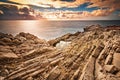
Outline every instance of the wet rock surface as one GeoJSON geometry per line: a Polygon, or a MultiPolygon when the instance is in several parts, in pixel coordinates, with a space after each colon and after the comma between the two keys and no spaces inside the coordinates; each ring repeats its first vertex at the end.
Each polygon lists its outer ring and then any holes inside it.
{"type": "Polygon", "coordinates": [[[13,36],[9,34],[0,33],[0,79],[3,80],[120,80],[120,30],[120,26],[110,26],[103,28],[99,25],[96,26],[92,25],[92,26],[85,28],[85,32],[78,32],[74,34],[67,34],[63,36],[53,40],[47,41],[40,39],[33,35],[28,33],[19,33],[18,35],[14,36],[13,36]],[[61,50],[56,48],[55,45],[61,41],[70,42],[69,45],[68,45],[61,50]]]}

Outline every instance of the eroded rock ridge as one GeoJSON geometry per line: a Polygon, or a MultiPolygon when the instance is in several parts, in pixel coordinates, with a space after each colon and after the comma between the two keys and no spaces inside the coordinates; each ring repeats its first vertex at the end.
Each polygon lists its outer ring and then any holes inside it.
{"type": "Polygon", "coordinates": [[[78,32],[74,34],[67,34],[63,36],[53,40],[47,41],[40,39],[33,35],[28,33],[19,33],[18,35],[14,36],[7,34],[0,33],[0,79],[3,80],[120,80],[120,26],[112,26],[104,27],[92,25],[93,26],[86,27],[83,32],[78,32]],[[61,42],[60,41],[70,42],[70,44],[63,49],[60,49],[60,50],[55,47],[57,43],[61,42]]]}

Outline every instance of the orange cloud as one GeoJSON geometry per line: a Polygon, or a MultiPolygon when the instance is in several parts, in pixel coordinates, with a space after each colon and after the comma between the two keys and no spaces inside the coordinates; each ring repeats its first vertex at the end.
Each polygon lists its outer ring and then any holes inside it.
{"type": "Polygon", "coordinates": [[[72,8],[77,7],[82,4],[88,1],[86,0],[76,0],[72,2],[63,1],[59,0],[40,0],[39,2],[40,6],[42,4],[43,5],[44,4],[45,5],[49,5],[51,7],[59,8],[63,7],[67,7],[72,8]]]}
{"type": "Polygon", "coordinates": [[[66,1],[56,0],[8,0],[10,1],[23,4],[30,4],[42,7],[53,7],[57,8],[66,7],[71,7],[69,8],[77,7],[82,4],[88,1],[89,0],[76,0],[72,2],[68,2],[67,0],[66,1]]]}
{"type": "Polygon", "coordinates": [[[93,3],[87,7],[89,8],[93,7],[106,8],[111,8],[115,10],[118,9],[120,9],[119,4],[120,6],[120,0],[77,0],[70,2],[69,2],[66,0],[67,1],[57,0],[8,0],[10,1],[23,4],[29,4],[38,6],[43,7],[53,7],[58,8],[65,7],[72,8],[80,6],[82,4],[87,3],[85,2],[93,3]]]}
{"type": "Polygon", "coordinates": [[[120,9],[120,0],[103,0],[105,1],[101,0],[102,1],[98,0],[90,0],[91,4],[92,2],[93,4],[88,6],[88,8],[94,7],[105,8],[110,8],[116,10],[116,9],[120,9]]]}
{"type": "Polygon", "coordinates": [[[10,1],[23,4],[29,4],[36,3],[41,0],[8,0],[10,1]]]}
{"type": "Polygon", "coordinates": [[[106,10],[107,9],[97,9],[99,10],[95,10],[91,12],[85,11],[78,12],[70,11],[63,11],[49,12],[44,12],[42,16],[45,18],[50,19],[78,19],[89,18],[87,17],[91,18],[89,17],[95,17],[93,18],[97,17],[95,18],[100,17],[108,16],[114,11],[110,9],[106,10]]]}
{"type": "Polygon", "coordinates": [[[113,11],[112,9],[108,10],[107,9],[101,10],[103,9],[97,9],[99,10],[95,10],[90,13],[94,16],[106,16],[110,15],[113,11]]]}
{"type": "MultiPolygon", "coordinates": [[[[18,9],[20,9],[24,7],[26,7],[30,10],[30,8],[31,7],[25,6],[29,4],[38,6],[43,7],[49,7],[60,8],[65,7],[70,8],[74,8],[79,6],[87,2],[91,3],[87,8],[97,7],[99,8],[98,10],[94,10],[91,12],[85,11],[77,12],[71,11],[55,12],[47,13],[49,12],[43,13],[43,17],[46,18],[64,18],[73,19],[71,18],[75,19],[74,18],[78,19],[86,17],[86,18],[89,17],[99,17],[111,15],[114,11],[120,9],[119,4],[120,6],[120,0],[75,0],[71,2],[69,2],[66,0],[67,1],[63,0],[65,1],[59,0],[8,0],[10,1],[22,4],[24,4],[23,6],[21,5],[12,4],[18,6],[18,9]]],[[[27,14],[32,15],[36,16],[35,15],[33,12],[29,11],[30,12],[27,14]]],[[[24,12],[20,11],[19,10],[19,14],[24,14],[24,12]]],[[[1,15],[3,13],[1,12],[0,12],[1,15]]],[[[1,5],[1,1],[0,3],[1,5]]],[[[6,4],[8,4],[7,2],[6,4]]]]}

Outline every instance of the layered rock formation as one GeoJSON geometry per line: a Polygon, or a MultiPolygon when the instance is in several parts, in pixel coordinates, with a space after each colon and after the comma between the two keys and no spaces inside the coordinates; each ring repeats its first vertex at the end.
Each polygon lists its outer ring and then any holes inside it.
{"type": "Polygon", "coordinates": [[[120,26],[111,26],[103,28],[103,27],[93,25],[84,29],[84,32],[78,32],[74,34],[68,34],[54,40],[51,40],[47,42],[27,33],[21,33],[14,37],[11,35],[1,33],[0,35],[2,35],[0,39],[1,51],[0,50],[1,55],[0,59],[0,65],[1,69],[0,72],[0,76],[1,80],[120,80],[120,26]],[[58,49],[55,47],[57,43],[61,42],[59,41],[68,41],[71,43],[68,45],[63,49],[58,49]],[[3,56],[5,53],[6,55],[9,53],[14,54],[13,56],[9,57],[3,56]],[[6,49],[1,49],[4,48],[6,49]]]}

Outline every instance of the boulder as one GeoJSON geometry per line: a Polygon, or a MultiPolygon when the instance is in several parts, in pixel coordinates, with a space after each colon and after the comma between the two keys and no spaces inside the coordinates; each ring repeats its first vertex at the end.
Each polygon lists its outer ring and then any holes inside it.
{"type": "Polygon", "coordinates": [[[97,30],[103,28],[98,24],[96,25],[92,25],[85,28],[84,29],[85,33],[87,31],[97,30]]]}
{"type": "Polygon", "coordinates": [[[109,54],[106,59],[105,62],[105,64],[111,64],[112,62],[113,56],[109,54]]]}
{"type": "Polygon", "coordinates": [[[4,77],[0,76],[0,80],[4,80],[4,77]]]}
{"type": "Polygon", "coordinates": [[[90,58],[88,62],[88,64],[87,62],[83,70],[79,80],[94,80],[95,79],[94,75],[95,65],[95,58],[91,57],[90,58]]]}
{"type": "Polygon", "coordinates": [[[56,66],[54,69],[53,67],[53,69],[50,73],[46,80],[56,80],[59,75],[60,77],[60,73],[61,73],[59,69],[58,70],[56,66]]]}
{"type": "Polygon", "coordinates": [[[113,65],[117,67],[119,70],[120,68],[120,53],[114,53],[113,58],[113,65]]]}
{"type": "Polygon", "coordinates": [[[112,73],[116,72],[118,69],[113,65],[104,65],[104,68],[107,72],[112,73]]]}
{"type": "Polygon", "coordinates": [[[37,37],[29,33],[26,33],[22,32],[17,35],[16,36],[16,37],[20,36],[18,37],[23,37],[27,39],[36,39],[37,37]]]}

